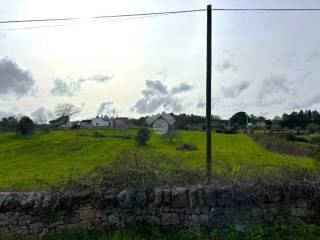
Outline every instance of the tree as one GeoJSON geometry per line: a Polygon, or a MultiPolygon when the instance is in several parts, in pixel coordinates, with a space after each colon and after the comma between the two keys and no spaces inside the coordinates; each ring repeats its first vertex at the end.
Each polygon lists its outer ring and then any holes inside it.
{"type": "Polygon", "coordinates": [[[239,112],[235,114],[230,118],[230,123],[233,125],[241,127],[243,127],[247,125],[248,117],[248,115],[244,112],[239,112]]]}
{"type": "Polygon", "coordinates": [[[146,143],[150,138],[150,132],[148,128],[144,127],[140,127],[138,130],[137,136],[136,137],[136,141],[138,145],[146,145],[146,143]]]}
{"type": "Polygon", "coordinates": [[[69,103],[64,103],[66,104],[59,104],[55,109],[55,113],[59,118],[62,117],[67,117],[72,118],[70,117],[80,112],[81,111],[80,108],[79,108],[74,105],[69,103]]]}
{"type": "Polygon", "coordinates": [[[0,125],[1,125],[0,128],[4,131],[15,131],[17,130],[18,122],[17,118],[12,116],[11,116],[7,118],[3,118],[0,125]]]}
{"type": "Polygon", "coordinates": [[[29,117],[23,116],[19,122],[18,125],[17,129],[19,134],[24,135],[32,135],[34,131],[35,125],[34,123],[29,117]]]}

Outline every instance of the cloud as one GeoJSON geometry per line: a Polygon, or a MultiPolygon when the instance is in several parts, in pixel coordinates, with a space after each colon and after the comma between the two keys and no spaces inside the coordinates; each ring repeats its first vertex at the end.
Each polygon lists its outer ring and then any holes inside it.
{"type": "Polygon", "coordinates": [[[32,75],[29,70],[24,70],[17,65],[14,61],[6,57],[1,59],[0,60],[0,95],[15,95],[16,97],[20,97],[29,94],[34,94],[36,90],[35,81],[32,75]]]}
{"type": "Polygon", "coordinates": [[[42,123],[44,123],[53,118],[54,116],[53,112],[50,110],[43,107],[41,107],[31,112],[31,114],[30,115],[32,119],[38,121],[42,123]]]}
{"type": "Polygon", "coordinates": [[[164,106],[168,111],[179,112],[181,111],[183,106],[182,101],[177,95],[192,90],[192,86],[186,83],[183,83],[168,90],[168,87],[161,82],[157,80],[147,80],[145,84],[147,88],[142,91],[143,98],[139,99],[131,109],[131,110],[136,112],[140,114],[148,113],[152,113],[164,106]]]}
{"type": "Polygon", "coordinates": [[[4,110],[0,110],[0,120],[5,117],[9,116],[10,114],[8,111],[4,110]]]}
{"type": "Polygon", "coordinates": [[[166,86],[161,83],[161,82],[157,80],[153,81],[151,80],[147,80],[145,84],[147,89],[143,90],[142,93],[145,98],[148,99],[156,95],[161,94],[167,94],[168,92],[168,90],[166,86]]]}
{"type": "Polygon", "coordinates": [[[203,101],[201,100],[197,103],[196,107],[199,108],[204,108],[206,105],[207,104],[203,101]]]}
{"type": "Polygon", "coordinates": [[[106,102],[102,102],[99,107],[97,111],[97,114],[98,116],[105,113],[110,113],[113,109],[114,103],[110,101],[106,102]]]}
{"type": "Polygon", "coordinates": [[[259,91],[258,100],[260,102],[264,101],[264,100],[272,95],[279,93],[283,94],[284,93],[289,93],[290,91],[290,86],[295,83],[294,81],[290,81],[287,77],[283,75],[279,75],[277,76],[271,75],[271,76],[263,80],[261,87],[261,90],[259,91]]]}
{"type": "Polygon", "coordinates": [[[221,90],[223,95],[227,98],[236,98],[244,91],[250,87],[251,83],[252,82],[247,81],[243,81],[239,83],[232,86],[226,87],[222,87],[221,90]]]}
{"type": "Polygon", "coordinates": [[[172,94],[177,94],[182,92],[186,92],[192,90],[193,87],[190,85],[186,83],[183,83],[179,85],[180,86],[174,87],[172,88],[171,91],[172,94]]]}
{"type": "Polygon", "coordinates": [[[72,82],[70,83],[66,82],[61,79],[57,78],[58,79],[54,79],[54,85],[50,92],[51,92],[52,95],[59,96],[67,96],[69,97],[74,96],[74,92],[78,91],[79,90],[72,82]]]}
{"type": "Polygon", "coordinates": [[[221,73],[223,73],[228,70],[230,70],[234,72],[237,72],[238,68],[232,61],[232,59],[228,59],[224,61],[220,64],[214,66],[215,69],[221,73]]]}
{"type": "Polygon", "coordinates": [[[234,59],[234,53],[231,52],[231,51],[224,49],[222,49],[223,55],[224,55],[224,59],[220,64],[214,65],[214,68],[221,73],[225,73],[223,72],[231,70],[229,71],[237,72],[238,68],[236,64],[235,65],[233,61],[234,59]]]}
{"type": "Polygon", "coordinates": [[[112,76],[100,74],[96,75],[91,76],[84,78],[82,77],[77,80],[68,81],[66,80],[62,80],[61,78],[57,78],[53,80],[53,87],[50,91],[52,95],[59,96],[65,96],[70,97],[74,96],[76,92],[80,91],[85,83],[91,82],[98,83],[104,83],[112,79],[114,77],[112,76]]]}
{"type": "Polygon", "coordinates": [[[6,34],[4,34],[4,33],[0,31],[0,40],[5,39],[6,38],[6,34]]]}
{"type": "Polygon", "coordinates": [[[310,62],[316,60],[320,57],[320,49],[316,49],[312,51],[307,57],[307,61],[310,62]]]}
{"type": "Polygon", "coordinates": [[[316,104],[319,104],[320,102],[320,94],[314,96],[310,99],[309,100],[299,104],[294,104],[296,103],[291,104],[288,106],[289,110],[302,109],[304,109],[309,108],[316,104]]]}

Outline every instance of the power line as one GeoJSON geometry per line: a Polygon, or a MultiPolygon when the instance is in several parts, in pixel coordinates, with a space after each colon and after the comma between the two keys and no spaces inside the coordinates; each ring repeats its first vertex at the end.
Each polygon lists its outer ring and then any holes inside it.
{"type": "MultiPolygon", "coordinates": [[[[108,21],[92,22],[97,23],[119,21],[123,21],[142,18],[151,17],[162,16],[172,14],[177,14],[197,12],[203,12],[207,9],[192,9],[190,10],[171,11],[159,12],[138,13],[132,14],[106,15],[84,18],[79,17],[59,18],[35,19],[17,20],[0,21],[0,24],[26,23],[39,22],[48,22],[65,21],[86,20],[84,19],[91,20],[103,19],[112,18],[116,19],[108,21]]],[[[320,8],[213,8],[212,11],[279,11],[320,11],[320,8]]],[[[56,25],[32,26],[26,27],[8,28],[0,29],[0,31],[21,30],[49,28],[62,27],[69,26],[71,24],[60,24],[56,25]]]]}
{"type": "Polygon", "coordinates": [[[190,10],[171,11],[161,12],[155,12],[143,13],[129,14],[111,15],[97,16],[86,18],[75,17],[69,18],[57,18],[37,19],[17,20],[0,21],[0,24],[22,23],[39,22],[43,22],[62,21],[69,21],[87,19],[94,19],[113,18],[131,17],[142,16],[160,15],[175,14],[186,13],[207,11],[205,10],[207,9],[194,9],[190,10]]]}
{"type": "MultiPolygon", "coordinates": [[[[108,15],[96,16],[85,18],[78,17],[60,18],[56,18],[36,19],[14,20],[0,21],[0,24],[21,23],[32,22],[39,22],[62,21],[69,21],[85,19],[91,19],[114,18],[128,17],[143,16],[158,15],[175,14],[184,13],[199,12],[203,12],[207,10],[205,9],[192,9],[190,10],[167,11],[161,12],[156,12],[140,13],[128,14],[108,15]]],[[[213,8],[212,11],[320,11],[320,8],[213,8]]]]}
{"type": "Polygon", "coordinates": [[[212,11],[320,11],[320,9],[318,8],[213,8],[212,11]]]}
{"type": "MultiPolygon", "coordinates": [[[[24,30],[37,29],[48,28],[65,27],[72,26],[72,24],[70,23],[68,24],[64,24],[50,25],[34,26],[26,27],[8,28],[0,28],[0,31],[4,31],[19,30],[24,30]]],[[[86,24],[93,24],[102,23],[115,22],[126,21],[130,20],[147,18],[156,17],[162,16],[167,14],[162,14],[161,16],[160,14],[158,15],[140,16],[136,17],[124,18],[108,20],[95,22],[89,22],[86,24]]]]}

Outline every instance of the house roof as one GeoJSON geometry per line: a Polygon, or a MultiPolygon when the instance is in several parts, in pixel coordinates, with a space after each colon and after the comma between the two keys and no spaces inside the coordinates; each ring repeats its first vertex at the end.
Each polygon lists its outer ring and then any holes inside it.
{"type": "Polygon", "coordinates": [[[82,120],[81,123],[88,123],[88,124],[92,123],[92,120],[82,120]]]}

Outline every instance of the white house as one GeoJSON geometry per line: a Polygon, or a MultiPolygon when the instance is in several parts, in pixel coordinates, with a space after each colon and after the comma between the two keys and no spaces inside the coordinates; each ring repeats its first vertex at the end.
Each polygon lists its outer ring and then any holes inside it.
{"type": "Polygon", "coordinates": [[[93,129],[95,127],[108,127],[112,126],[112,120],[107,117],[108,116],[104,116],[98,117],[98,116],[92,119],[92,125],[93,129]]]}

